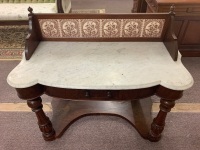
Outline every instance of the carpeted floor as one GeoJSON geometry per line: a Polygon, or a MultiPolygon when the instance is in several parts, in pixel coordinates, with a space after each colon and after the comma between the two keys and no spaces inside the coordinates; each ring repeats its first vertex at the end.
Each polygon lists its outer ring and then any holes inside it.
{"type": "Polygon", "coordinates": [[[21,56],[23,51],[25,47],[25,38],[28,32],[28,26],[24,25],[25,26],[0,26],[0,57],[1,61],[3,59],[10,60],[17,59],[21,59],[21,56]]]}
{"type": "Polygon", "coordinates": [[[169,114],[167,120],[165,129],[161,141],[157,143],[153,143],[143,139],[139,135],[133,127],[126,121],[120,118],[112,116],[96,116],[84,117],[73,123],[70,127],[61,138],[51,142],[45,142],[42,138],[41,134],[37,126],[35,115],[32,113],[6,113],[0,112],[0,118],[1,122],[0,127],[1,138],[0,139],[0,150],[68,150],[170,150],[200,150],[200,115],[195,113],[173,113],[169,114]]]}

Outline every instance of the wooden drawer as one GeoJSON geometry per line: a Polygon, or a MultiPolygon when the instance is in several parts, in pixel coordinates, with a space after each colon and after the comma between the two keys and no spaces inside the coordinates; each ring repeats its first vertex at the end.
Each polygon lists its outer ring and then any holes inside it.
{"type": "Polygon", "coordinates": [[[81,100],[121,100],[127,100],[140,99],[145,98],[151,96],[155,94],[157,89],[157,86],[149,88],[140,89],[126,90],[93,90],[75,89],[68,89],[52,87],[45,86],[45,91],[44,93],[50,96],[63,99],[71,99],[76,100],[74,99],[81,100]]]}

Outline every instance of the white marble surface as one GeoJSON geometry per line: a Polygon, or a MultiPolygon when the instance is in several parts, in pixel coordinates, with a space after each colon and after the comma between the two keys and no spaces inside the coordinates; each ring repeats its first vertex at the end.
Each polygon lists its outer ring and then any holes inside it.
{"type": "Polygon", "coordinates": [[[9,74],[7,81],[12,87],[19,88],[24,88],[29,87],[38,83],[54,87],[78,89],[134,89],[150,87],[159,84],[170,89],[179,90],[185,90],[193,85],[193,79],[190,74],[182,64],[180,58],[180,53],[178,61],[173,61],[162,42],[41,42],[37,49],[29,61],[23,59],[19,65],[9,74]]]}
{"type": "Polygon", "coordinates": [[[27,20],[28,18],[28,14],[29,14],[28,10],[27,10],[29,6],[33,8],[33,12],[36,13],[56,13],[57,11],[56,4],[54,3],[12,3],[1,3],[0,6],[0,20],[27,20]]]}

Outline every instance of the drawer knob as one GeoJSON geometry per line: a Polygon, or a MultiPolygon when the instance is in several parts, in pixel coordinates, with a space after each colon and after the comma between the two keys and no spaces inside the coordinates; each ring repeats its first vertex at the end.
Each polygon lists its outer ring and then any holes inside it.
{"type": "Polygon", "coordinates": [[[107,93],[107,97],[110,98],[112,97],[111,91],[108,91],[107,93]]]}
{"type": "Polygon", "coordinates": [[[86,91],[85,93],[85,97],[90,97],[90,95],[89,91],[86,91]]]}

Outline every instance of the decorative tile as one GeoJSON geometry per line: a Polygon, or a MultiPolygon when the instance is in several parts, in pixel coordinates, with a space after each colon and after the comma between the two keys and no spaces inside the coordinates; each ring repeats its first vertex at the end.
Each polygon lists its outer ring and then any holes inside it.
{"type": "Polygon", "coordinates": [[[143,19],[124,19],[123,22],[123,26],[122,31],[123,29],[122,36],[123,37],[139,37],[141,33],[142,29],[142,23],[143,19]]]}
{"type": "Polygon", "coordinates": [[[87,38],[94,37],[100,37],[100,20],[96,19],[83,19],[85,20],[81,20],[82,34],[82,36],[87,38]]]}
{"type": "Polygon", "coordinates": [[[60,19],[59,21],[61,28],[62,37],[67,38],[79,38],[80,36],[79,21],[78,19],[62,19],[62,20],[60,19]]]}
{"type": "Polygon", "coordinates": [[[39,19],[39,22],[41,29],[43,37],[48,38],[56,38],[60,37],[59,31],[59,27],[58,22],[56,19],[39,19]]]}
{"type": "Polygon", "coordinates": [[[157,38],[161,37],[162,32],[165,21],[165,19],[40,19],[39,21],[42,32],[43,37],[48,38],[131,38],[138,37],[142,38],[146,37],[151,38],[157,38]]]}
{"type": "Polygon", "coordinates": [[[143,37],[152,37],[156,38],[157,37],[161,37],[162,32],[165,21],[164,19],[145,19],[145,22],[143,32],[143,37]]]}
{"type": "Polygon", "coordinates": [[[120,31],[121,27],[120,29],[121,25],[121,19],[102,19],[102,37],[110,38],[114,37],[115,38],[120,37],[120,31]]]}

